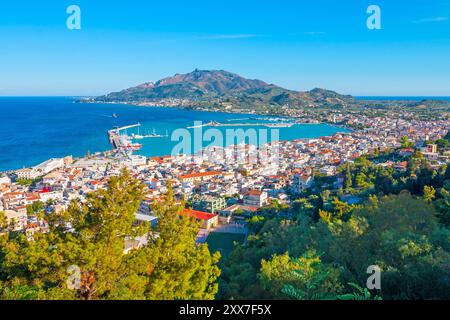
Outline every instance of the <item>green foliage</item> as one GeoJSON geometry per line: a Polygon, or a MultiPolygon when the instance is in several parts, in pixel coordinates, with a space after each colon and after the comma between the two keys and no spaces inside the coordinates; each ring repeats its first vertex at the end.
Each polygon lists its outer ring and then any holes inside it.
{"type": "Polygon", "coordinates": [[[15,183],[22,186],[30,186],[34,185],[42,180],[42,178],[38,178],[34,179],[16,179],[15,183]]]}
{"type": "Polygon", "coordinates": [[[135,212],[137,211],[142,195],[142,185],[130,177],[128,172],[124,172],[120,177],[114,177],[110,179],[106,190],[100,190],[88,196],[86,203],[72,202],[67,211],[59,215],[55,214],[49,217],[50,232],[46,234],[42,233],[36,233],[32,241],[21,235],[14,239],[9,239],[4,248],[5,261],[1,265],[2,273],[6,275],[11,283],[17,283],[17,288],[30,287],[36,288],[39,298],[48,299],[56,298],[73,299],[99,299],[108,298],[115,295],[120,286],[129,280],[130,265],[135,264],[135,259],[140,259],[139,255],[135,254],[125,255],[124,250],[125,240],[145,235],[145,228],[133,226],[135,212]],[[71,265],[78,266],[81,272],[81,285],[75,290],[69,290],[66,285],[69,275],[67,271],[71,265]],[[74,232],[68,232],[66,227],[68,223],[72,226],[74,232]]]}
{"type": "Polygon", "coordinates": [[[32,240],[23,235],[2,235],[0,245],[0,297],[6,299],[187,299],[212,299],[218,289],[215,281],[219,274],[216,264],[220,256],[210,254],[206,245],[195,246],[197,225],[192,219],[178,219],[179,207],[174,204],[173,197],[170,192],[165,202],[155,208],[160,222],[157,230],[151,231],[148,224],[134,225],[135,217],[143,195],[143,185],[125,171],[118,177],[112,177],[108,183],[107,188],[88,195],[85,203],[72,202],[65,213],[48,215],[50,231],[46,233],[35,233],[32,240]],[[70,269],[73,265],[80,271],[79,284],[72,288],[67,285],[72,282],[70,269]],[[148,245],[141,247],[129,246],[130,251],[125,251],[125,245],[136,243],[138,239],[142,240],[147,239],[148,245]]]}
{"type": "Polygon", "coordinates": [[[434,202],[435,206],[438,211],[437,215],[440,221],[445,227],[450,228],[450,184],[449,184],[439,189],[438,195],[438,199],[434,202]]]}
{"type": "Polygon", "coordinates": [[[216,280],[220,274],[217,264],[220,259],[220,252],[210,254],[207,244],[195,244],[198,228],[198,224],[191,218],[185,217],[179,218],[184,205],[175,205],[171,188],[169,185],[169,192],[164,202],[154,206],[153,210],[158,218],[158,236],[153,238],[148,248],[148,253],[152,258],[152,269],[146,292],[146,298],[151,299],[171,300],[176,299],[213,299],[218,289],[216,280]]]}
{"type": "Polygon", "coordinates": [[[302,214],[301,219],[288,224],[283,224],[278,220],[268,220],[260,232],[245,245],[236,249],[223,264],[223,274],[221,284],[221,298],[263,298],[377,299],[381,296],[385,299],[427,299],[448,298],[449,286],[447,279],[450,275],[447,267],[450,260],[449,249],[449,231],[438,224],[435,209],[420,198],[415,198],[407,193],[402,193],[397,196],[379,198],[373,195],[363,206],[355,207],[345,220],[332,216],[327,222],[322,219],[317,222],[302,214]],[[365,289],[361,291],[351,286],[334,293],[330,289],[318,290],[312,295],[306,293],[308,288],[320,288],[321,273],[315,278],[302,278],[309,280],[296,285],[292,271],[300,268],[301,264],[295,257],[303,257],[304,253],[312,249],[322,253],[320,263],[325,268],[332,265],[335,270],[340,270],[339,276],[335,280],[340,284],[346,283],[365,284],[368,276],[366,272],[368,265],[378,265],[382,271],[381,292],[370,292],[370,297],[365,289]],[[236,277],[233,273],[245,265],[247,271],[245,279],[236,277]],[[246,288],[250,283],[257,296],[250,292],[246,288]],[[260,283],[255,283],[255,274],[259,273],[260,283]]]}
{"type": "Polygon", "coordinates": [[[381,300],[381,297],[377,296],[373,297],[370,291],[366,288],[362,288],[358,285],[354,283],[348,283],[348,284],[354,291],[355,292],[339,295],[336,298],[339,300],[381,300]]]}
{"type": "MultiPolygon", "coordinates": [[[[339,282],[356,284],[346,286],[342,294],[328,296],[324,291],[323,297],[341,299],[398,299],[448,299],[450,290],[448,264],[450,260],[450,166],[433,167],[421,153],[415,152],[408,160],[408,171],[397,171],[391,167],[382,167],[363,157],[355,159],[354,163],[341,166],[338,173],[344,177],[344,187],[356,197],[367,200],[363,205],[351,205],[341,200],[348,196],[341,190],[321,190],[293,202],[291,209],[293,219],[283,220],[276,216],[266,218],[263,226],[258,226],[256,234],[249,237],[246,243],[235,249],[221,265],[223,270],[219,297],[236,299],[287,298],[303,297],[301,286],[299,293],[291,282],[290,274],[280,266],[291,267],[291,262],[311,249],[321,253],[321,263],[325,265],[331,264],[340,270],[339,282]],[[382,290],[369,292],[359,286],[365,284],[368,276],[366,270],[369,265],[378,265],[382,271],[382,290]],[[266,270],[272,261],[272,269],[286,275],[268,283],[261,282],[261,271],[262,261],[265,261],[265,273],[273,275],[266,270]],[[238,277],[232,273],[242,267],[246,270],[245,276],[238,277]],[[280,263],[284,254],[288,255],[290,259],[280,263]],[[271,291],[270,287],[278,289],[285,288],[281,295],[279,290],[271,291]]],[[[391,152],[377,155],[376,161],[407,160],[391,152]]]]}
{"type": "Polygon", "coordinates": [[[401,138],[401,147],[404,148],[412,148],[414,145],[414,143],[409,141],[408,135],[407,137],[406,135],[401,138]]]}
{"type": "Polygon", "coordinates": [[[262,228],[264,224],[265,218],[264,216],[256,215],[255,215],[250,218],[245,220],[249,229],[253,232],[257,232],[262,228]]]}
{"type": "Polygon", "coordinates": [[[449,130],[446,135],[445,135],[443,139],[444,139],[450,142],[450,130],[449,130]]]}
{"type": "Polygon", "coordinates": [[[436,193],[435,189],[431,186],[424,186],[423,195],[424,200],[428,203],[431,203],[435,198],[435,193],[436,193]]]}
{"type": "Polygon", "coordinates": [[[349,191],[352,186],[353,185],[351,171],[349,162],[346,167],[346,170],[344,184],[344,188],[349,191]]]}
{"type": "Polygon", "coordinates": [[[448,148],[448,147],[450,143],[448,140],[444,139],[439,139],[435,141],[435,143],[437,146],[439,150],[443,150],[447,148],[448,148]]]}
{"type": "Polygon", "coordinates": [[[281,298],[292,297],[299,300],[316,300],[325,299],[341,292],[342,286],[339,281],[339,270],[327,265],[322,264],[320,257],[313,251],[308,251],[300,257],[296,259],[292,259],[288,253],[281,255],[273,255],[269,261],[263,259],[261,263],[260,279],[264,288],[272,293],[274,298],[281,298]]]}
{"type": "Polygon", "coordinates": [[[26,207],[27,213],[28,216],[37,215],[41,214],[45,208],[45,206],[43,202],[39,201],[36,201],[26,207]]]}

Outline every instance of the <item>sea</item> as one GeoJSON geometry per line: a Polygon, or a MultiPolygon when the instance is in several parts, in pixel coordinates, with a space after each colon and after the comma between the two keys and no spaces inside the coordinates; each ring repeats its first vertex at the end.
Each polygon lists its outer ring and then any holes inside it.
{"type": "Polygon", "coordinates": [[[365,100],[392,101],[418,101],[427,100],[446,101],[450,101],[450,97],[446,96],[357,96],[356,99],[361,100],[365,100]]]}
{"type": "MultiPolygon", "coordinates": [[[[133,133],[142,135],[156,133],[164,137],[140,139],[135,141],[142,144],[142,149],[136,153],[147,156],[155,156],[170,155],[175,145],[180,143],[180,139],[173,139],[173,135],[183,136],[186,130],[193,134],[194,129],[186,129],[195,125],[197,120],[203,123],[214,121],[222,123],[255,123],[255,126],[235,127],[214,127],[226,136],[225,129],[242,129],[269,130],[267,141],[271,140],[271,129],[257,124],[273,121],[273,119],[264,119],[256,115],[236,114],[188,110],[176,108],[144,107],[130,105],[78,103],[79,97],[0,97],[0,172],[34,166],[46,160],[71,155],[75,157],[85,156],[88,151],[92,153],[106,151],[112,148],[109,142],[107,132],[111,129],[132,124],[141,123],[140,127],[127,130],[126,134],[130,135],[133,133]]],[[[338,132],[346,132],[346,128],[325,124],[298,124],[288,128],[278,128],[279,140],[291,140],[303,138],[314,138],[333,135],[338,132]]],[[[210,127],[204,127],[203,133],[210,127]]]]}

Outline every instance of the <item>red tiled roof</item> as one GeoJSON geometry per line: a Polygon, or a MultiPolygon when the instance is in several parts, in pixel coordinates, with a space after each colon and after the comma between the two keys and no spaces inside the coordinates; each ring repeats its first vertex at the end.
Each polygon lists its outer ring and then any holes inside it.
{"type": "Polygon", "coordinates": [[[220,175],[223,172],[219,171],[210,171],[208,172],[204,172],[194,173],[182,175],[179,176],[180,179],[196,178],[210,176],[220,175]]]}
{"type": "Polygon", "coordinates": [[[262,194],[262,192],[258,190],[251,190],[247,192],[247,195],[256,195],[258,196],[262,194]]]}
{"type": "Polygon", "coordinates": [[[40,195],[37,193],[31,193],[26,195],[26,199],[29,201],[40,200],[40,195]]]}
{"type": "Polygon", "coordinates": [[[167,156],[156,156],[151,158],[151,160],[156,161],[154,162],[162,163],[166,161],[167,160],[169,160],[173,157],[169,155],[165,155],[167,156]]]}
{"type": "Polygon", "coordinates": [[[209,220],[216,217],[217,215],[215,214],[199,211],[194,210],[190,209],[184,209],[182,213],[181,214],[185,216],[195,217],[196,219],[208,221],[209,220]]]}

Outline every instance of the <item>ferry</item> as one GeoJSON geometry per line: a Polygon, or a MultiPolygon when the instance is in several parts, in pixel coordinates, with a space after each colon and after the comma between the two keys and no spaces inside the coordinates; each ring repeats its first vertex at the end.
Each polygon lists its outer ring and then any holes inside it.
{"type": "Polygon", "coordinates": [[[138,143],[132,143],[128,138],[128,136],[122,135],[124,136],[120,136],[120,147],[118,148],[130,151],[136,151],[141,149],[142,147],[142,145],[138,143]]]}

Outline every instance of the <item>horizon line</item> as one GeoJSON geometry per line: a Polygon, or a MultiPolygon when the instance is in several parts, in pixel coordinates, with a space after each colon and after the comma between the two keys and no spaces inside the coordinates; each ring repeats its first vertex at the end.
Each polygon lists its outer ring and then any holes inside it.
{"type": "MultiPolygon", "coordinates": [[[[414,95],[394,94],[396,95],[388,94],[390,95],[382,94],[341,94],[344,95],[349,95],[356,98],[373,97],[377,97],[394,98],[398,97],[421,98],[450,98],[450,94],[446,95],[414,95]]],[[[74,95],[4,95],[0,94],[0,98],[71,98],[94,97],[99,97],[105,94],[95,95],[78,95],[80,94],[74,95]]],[[[301,92],[308,92],[306,91],[298,91],[301,92]]]]}

